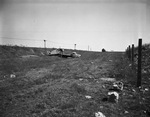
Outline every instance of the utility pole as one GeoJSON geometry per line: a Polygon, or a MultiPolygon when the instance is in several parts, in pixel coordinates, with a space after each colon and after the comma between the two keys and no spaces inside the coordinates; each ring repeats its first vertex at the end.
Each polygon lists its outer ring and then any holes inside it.
{"type": "Polygon", "coordinates": [[[76,50],[76,44],[74,44],[74,50],[76,50]]]}
{"type": "Polygon", "coordinates": [[[88,46],[88,52],[89,50],[89,44],[88,46]]]}

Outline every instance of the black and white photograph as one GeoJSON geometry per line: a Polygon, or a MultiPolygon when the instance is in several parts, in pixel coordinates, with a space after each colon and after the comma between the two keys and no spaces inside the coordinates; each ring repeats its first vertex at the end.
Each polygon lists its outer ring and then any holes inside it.
{"type": "Polygon", "coordinates": [[[150,117],[150,0],[0,0],[0,117],[150,117]]]}

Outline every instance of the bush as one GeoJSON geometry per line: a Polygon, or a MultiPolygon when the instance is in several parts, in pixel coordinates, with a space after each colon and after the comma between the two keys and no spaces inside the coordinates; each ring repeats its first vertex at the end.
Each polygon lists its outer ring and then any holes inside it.
{"type": "Polygon", "coordinates": [[[103,47],[102,52],[106,52],[106,51],[103,47]]]}

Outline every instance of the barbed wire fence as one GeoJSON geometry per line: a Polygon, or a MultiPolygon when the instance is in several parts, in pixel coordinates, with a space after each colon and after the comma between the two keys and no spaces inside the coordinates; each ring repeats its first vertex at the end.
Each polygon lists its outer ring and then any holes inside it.
{"type": "MultiPolygon", "coordinates": [[[[6,40],[12,40],[14,44],[10,43],[12,44],[8,43],[10,44],[4,44],[7,45],[13,45],[22,46],[29,47],[21,42],[17,42],[20,41],[29,41],[27,42],[32,44],[31,47],[33,44],[37,47],[46,48],[44,49],[49,48],[61,48],[72,49],[77,50],[75,49],[79,49],[83,50],[81,49],[82,47],[84,51],[85,50],[90,51],[92,50],[92,47],[88,44],[89,45],[84,44],[86,45],[80,44],[81,45],[74,43],[69,43],[57,42],[46,39],[42,39],[38,40],[40,39],[25,38],[21,38],[5,37],[0,37],[3,41],[6,40]],[[37,46],[36,43],[36,42],[38,42],[37,46]],[[17,41],[16,43],[14,42],[17,41]]],[[[35,47],[34,45],[33,47],[35,47]]]]}
{"type": "Polygon", "coordinates": [[[126,52],[126,53],[128,57],[129,61],[131,61],[132,65],[132,69],[134,69],[134,67],[135,61],[137,65],[137,87],[140,87],[141,86],[142,78],[142,74],[141,76],[142,72],[142,41],[141,37],[138,41],[138,47],[137,48],[138,50],[135,54],[135,48],[133,43],[132,46],[130,45],[127,47],[126,52]],[[136,57],[136,61],[135,60],[136,57]]]}

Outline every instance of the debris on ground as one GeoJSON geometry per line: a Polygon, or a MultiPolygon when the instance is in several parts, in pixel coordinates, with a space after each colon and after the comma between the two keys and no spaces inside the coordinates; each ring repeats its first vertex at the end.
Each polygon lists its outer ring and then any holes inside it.
{"type": "Polygon", "coordinates": [[[78,80],[83,81],[83,79],[81,78],[78,80]]]}
{"type": "Polygon", "coordinates": [[[48,52],[48,55],[53,56],[55,56],[63,54],[64,50],[64,49],[59,48],[59,49],[52,50],[51,52],[48,52]]]}
{"type": "Polygon", "coordinates": [[[76,53],[77,52],[74,52],[70,55],[74,58],[78,58],[82,56],[81,55],[76,53]]]}
{"type": "Polygon", "coordinates": [[[47,52],[49,56],[58,56],[63,58],[67,58],[72,57],[73,58],[77,58],[81,57],[81,55],[76,53],[77,52],[73,52],[70,54],[66,54],[64,53],[64,49],[60,48],[58,49],[52,50],[51,52],[47,52]]]}
{"type": "Polygon", "coordinates": [[[107,117],[101,112],[97,112],[96,114],[95,112],[95,117],[107,117]]]}
{"type": "Polygon", "coordinates": [[[106,88],[106,86],[104,85],[102,85],[102,88],[106,88]]]}
{"type": "Polygon", "coordinates": [[[108,92],[108,101],[111,102],[118,102],[119,96],[120,95],[116,92],[108,92]]]}
{"type": "Polygon", "coordinates": [[[113,87],[122,91],[123,89],[123,83],[120,81],[115,82],[113,83],[113,87]]]}
{"type": "Polygon", "coordinates": [[[88,98],[86,99],[91,99],[92,97],[88,95],[84,97],[88,98]]]}
{"type": "Polygon", "coordinates": [[[125,115],[126,114],[130,113],[128,111],[124,111],[125,115]]]}
{"type": "MultiPolygon", "coordinates": [[[[109,90],[107,96],[102,99],[103,103],[104,102],[106,101],[115,103],[118,102],[119,97],[119,93],[123,90],[123,83],[120,81],[116,81],[117,80],[115,79],[112,80],[112,78],[109,78],[105,79],[107,78],[102,78],[103,80],[110,81],[115,81],[113,84],[112,83],[112,88],[107,89],[109,90]]],[[[106,88],[104,85],[101,87],[106,88]]]]}
{"type": "Polygon", "coordinates": [[[120,81],[116,81],[118,82],[114,82],[112,88],[109,89],[109,91],[113,91],[120,92],[123,90],[123,83],[120,81]]]}
{"type": "Polygon", "coordinates": [[[92,64],[95,62],[90,62],[92,64]]]}
{"type": "Polygon", "coordinates": [[[134,89],[131,90],[134,92],[136,92],[136,90],[134,89]]]}
{"type": "Polygon", "coordinates": [[[149,91],[149,89],[147,88],[145,88],[145,91],[149,91]]]}
{"type": "Polygon", "coordinates": [[[10,74],[10,78],[15,78],[17,76],[14,74],[10,74]]]}

